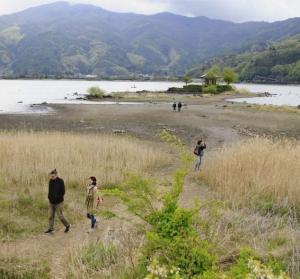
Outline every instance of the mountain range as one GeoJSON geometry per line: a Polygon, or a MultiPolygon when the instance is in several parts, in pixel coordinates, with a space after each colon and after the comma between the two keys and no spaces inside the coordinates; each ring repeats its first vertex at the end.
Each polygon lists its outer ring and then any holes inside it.
{"type": "Polygon", "coordinates": [[[300,33],[300,17],[272,23],[264,22],[255,22],[237,23],[200,17],[188,17],[167,13],[162,13],[154,15],[142,15],[130,13],[117,13],[105,10],[95,6],[79,4],[73,5],[66,2],[55,3],[31,8],[21,12],[0,17],[0,76],[51,76],[96,75],[100,77],[130,77],[138,75],[165,76],[180,76],[211,58],[264,50],[276,42],[287,39],[300,33]]]}
{"type": "Polygon", "coordinates": [[[221,68],[229,67],[234,69],[239,75],[239,81],[245,82],[268,83],[300,83],[300,35],[296,35],[271,44],[261,49],[252,49],[238,54],[224,55],[219,56],[209,59],[188,72],[189,76],[196,77],[207,71],[216,64],[221,68]]]}

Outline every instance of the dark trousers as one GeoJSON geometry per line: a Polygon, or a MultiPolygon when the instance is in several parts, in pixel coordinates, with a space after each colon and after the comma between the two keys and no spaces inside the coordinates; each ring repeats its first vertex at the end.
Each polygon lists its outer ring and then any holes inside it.
{"type": "Polygon", "coordinates": [[[95,228],[96,220],[95,216],[92,214],[87,213],[87,219],[88,217],[91,221],[91,228],[95,228]]]}

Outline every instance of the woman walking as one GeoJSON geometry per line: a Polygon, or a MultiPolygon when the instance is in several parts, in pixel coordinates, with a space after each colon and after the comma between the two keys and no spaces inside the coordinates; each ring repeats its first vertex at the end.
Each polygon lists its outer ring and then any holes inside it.
{"type": "Polygon", "coordinates": [[[93,176],[89,178],[89,182],[86,191],[86,197],[85,204],[87,208],[87,218],[91,220],[91,229],[95,229],[96,228],[97,220],[95,216],[95,212],[100,202],[101,204],[102,200],[98,195],[98,192],[97,181],[96,177],[93,176]]]}

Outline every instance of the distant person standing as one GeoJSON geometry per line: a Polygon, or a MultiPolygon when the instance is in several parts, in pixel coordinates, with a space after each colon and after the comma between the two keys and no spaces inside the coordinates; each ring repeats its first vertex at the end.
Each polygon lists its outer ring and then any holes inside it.
{"type": "Polygon", "coordinates": [[[65,233],[69,232],[70,229],[70,225],[63,215],[63,206],[65,191],[65,187],[63,179],[59,178],[57,170],[56,169],[52,171],[51,171],[50,175],[49,186],[48,194],[49,204],[49,229],[44,233],[52,233],[54,230],[54,225],[55,213],[57,213],[58,217],[65,227],[65,233]]]}
{"type": "Polygon", "coordinates": [[[173,107],[173,111],[177,111],[176,110],[177,105],[175,101],[172,106],[173,107]]]}
{"type": "Polygon", "coordinates": [[[197,144],[194,150],[194,153],[197,157],[195,164],[195,171],[201,170],[200,169],[201,165],[204,154],[204,150],[206,149],[206,144],[201,140],[200,139],[197,143],[197,144]]]}
{"type": "Polygon", "coordinates": [[[178,112],[181,112],[182,107],[182,103],[180,101],[178,104],[178,112]]]}
{"type": "Polygon", "coordinates": [[[87,218],[91,220],[91,228],[92,230],[96,228],[97,220],[95,214],[95,212],[100,203],[104,202],[103,201],[101,197],[98,194],[97,180],[96,177],[93,176],[89,178],[88,186],[86,188],[86,197],[85,204],[87,208],[87,218]]]}

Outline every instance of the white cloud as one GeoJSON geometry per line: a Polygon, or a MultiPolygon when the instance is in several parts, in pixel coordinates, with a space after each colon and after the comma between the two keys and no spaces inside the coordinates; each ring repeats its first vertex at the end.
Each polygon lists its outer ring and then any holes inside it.
{"type": "MultiPolygon", "coordinates": [[[[166,11],[174,12],[178,14],[199,16],[202,15],[214,18],[238,21],[261,20],[272,21],[300,16],[300,0],[69,0],[73,3],[94,4],[110,10],[121,12],[132,12],[150,14],[166,11]]],[[[0,14],[6,14],[22,10],[26,8],[56,1],[54,0],[0,0],[0,14]]]]}

